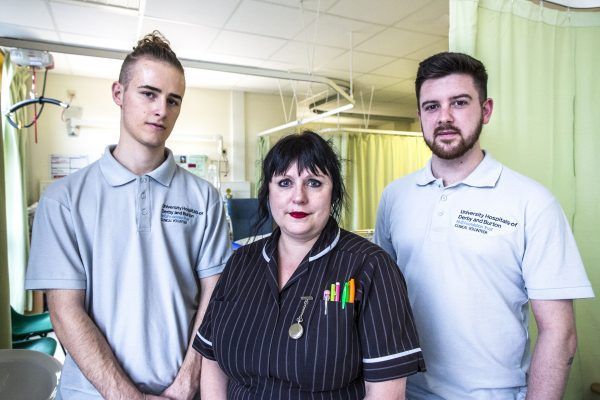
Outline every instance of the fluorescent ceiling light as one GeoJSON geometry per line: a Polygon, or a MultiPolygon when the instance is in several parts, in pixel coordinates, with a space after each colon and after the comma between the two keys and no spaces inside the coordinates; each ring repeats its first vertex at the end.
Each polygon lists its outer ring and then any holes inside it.
{"type": "Polygon", "coordinates": [[[344,105],[314,116],[293,121],[287,123],[258,133],[258,136],[262,136],[290,128],[300,126],[309,123],[314,122],[335,114],[351,109],[355,106],[352,102],[348,104],[344,105]]]}

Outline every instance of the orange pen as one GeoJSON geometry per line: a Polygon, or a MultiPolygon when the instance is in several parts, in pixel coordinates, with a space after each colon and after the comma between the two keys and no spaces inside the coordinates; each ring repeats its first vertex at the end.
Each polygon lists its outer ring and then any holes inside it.
{"type": "Polygon", "coordinates": [[[355,297],[355,281],[353,277],[351,280],[350,278],[349,284],[350,288],[349,289],[349,293],[348,302],[350,303],[354,303],[355,297]]]}

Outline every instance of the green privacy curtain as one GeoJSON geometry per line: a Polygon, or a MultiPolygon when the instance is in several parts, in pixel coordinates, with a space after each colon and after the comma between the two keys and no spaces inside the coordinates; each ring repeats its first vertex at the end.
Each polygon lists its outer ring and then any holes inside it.
{"type": "MultiPolygon", "coordinates": [[[[10,286],[10,303],[18,312],[23,312],[26,304],[26,294],[24,288],[24,279],[29,247],[25,178],[27,135],[26,129],[14,129],[2,114],[2,147],[4,159],[4,186],[6,202],[6,210],[0,210],[6,212],[6,241],[10,286]]],[[[30,75],[28,69],[15,66],[10,61],[10,55],[6,54],[2,69],[1,105],[3,110],[20,101],[28,98],[28,84],[30,75]]],[[[29,122],[25,110],[21,108],[15,117],[18,121],[29,122]]]]}
{"type": "MultiPolygon", "coordinates": [[[[373,229],[375,225],[376,214],[379,201],[383,189],[394,180],[422,168],[427,162],[431,154],[421,137],[365,133],[352,133],[344,132],[342,127],[339,133],[322,133],[323,137],[331,142],[342,162],[342,172],[348,194],[348,201],[347,208],[341,217],[341,224],[345,229],[354,230],[373,229]]],[[[270,147],[259,139],[257,160],[262,160],[270,147]]],[[[261,176],[259,171],[257,177],[261,176]]]]}
{"type": "Polygon", "coordinates": [[[600,103],[600,13],[550,9],[524,0],[450,0],[450,50],[466,52],[483,61],[489,72],[489,96],[495,100],[494,113],[482,136],[483,146],[502,162],[542,183],[557,196],[570,220],[589,276],[596,293],[597,299],[576,301],[577,326],[579,339],[579,354],[571,372],[566,399],[592,399],[589,387],[592,382],[600,380],[600,252],[600,115],[597,108],[600,103]]]}
{"type": "Polygon", "coordinates": [[[347,167],[346,183],[349,196],[349,208],[345,220],[345,227],[350,230],[365,229],[374,229],[375,225],[377,208],[384,188],[394,180],[422,168],[430,158],[431,153],[421,137],[365,133],[351,133],[348,138],[347,167]]]}
{"type": "MultiPolygon", "coordinates": [[[[7,240],[6,233],[6,211],[5,198],[4,177],[3,144],[0,139],[0,349],[8,349],[12,347],[10,309],[10,299],[7,249],[6,244],[7,240]]],[[[2,70],[2,66],[4,59],[4,54],[0,50],[0,71],[2,70]]],[[[3,104],[0,98],[0,110],[3,110],[3,104]]],[[[1,85],[3,74],[0,72],[0,85],[1,85]]],[[[0,138],[2,133],[2,126],[0,123],[0,138]]]]}

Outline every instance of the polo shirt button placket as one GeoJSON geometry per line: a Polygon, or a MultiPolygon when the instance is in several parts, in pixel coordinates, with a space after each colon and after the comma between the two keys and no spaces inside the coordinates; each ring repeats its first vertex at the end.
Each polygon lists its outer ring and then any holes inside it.
{"type": "Polygon", "coordinates": [[[149,179],[147,176],[139,177],[140,186],[138,191],[139,195],[138,205],[140,212],[138,215],[140,215],[139,222],[138,231],[149,231],[150,229],[151,214],[149,211],[150,207],[148,195],[147,194],[149,190],[149,179]]]}
{"type": "Polygon", "coordinates": [[[438,200],[434,208],[430,234],[431,240],[435,242],[442,242],[446,240],[447,232],[449,228],[448,206],[448,196],[445,192],[446,190],[443,186],[439,186],[441,194],[439,194],[438,200]]]}

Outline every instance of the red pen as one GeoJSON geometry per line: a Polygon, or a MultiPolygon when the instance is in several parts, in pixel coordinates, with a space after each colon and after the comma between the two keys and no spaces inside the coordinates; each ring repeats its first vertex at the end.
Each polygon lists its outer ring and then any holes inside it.
{"type": "Polygon", "coordinates": [[[335,286],[336,294],[336,300],[334,301],[338,302],[341,301],[340,292],[340,282],[336,282],[335,286]]]}

